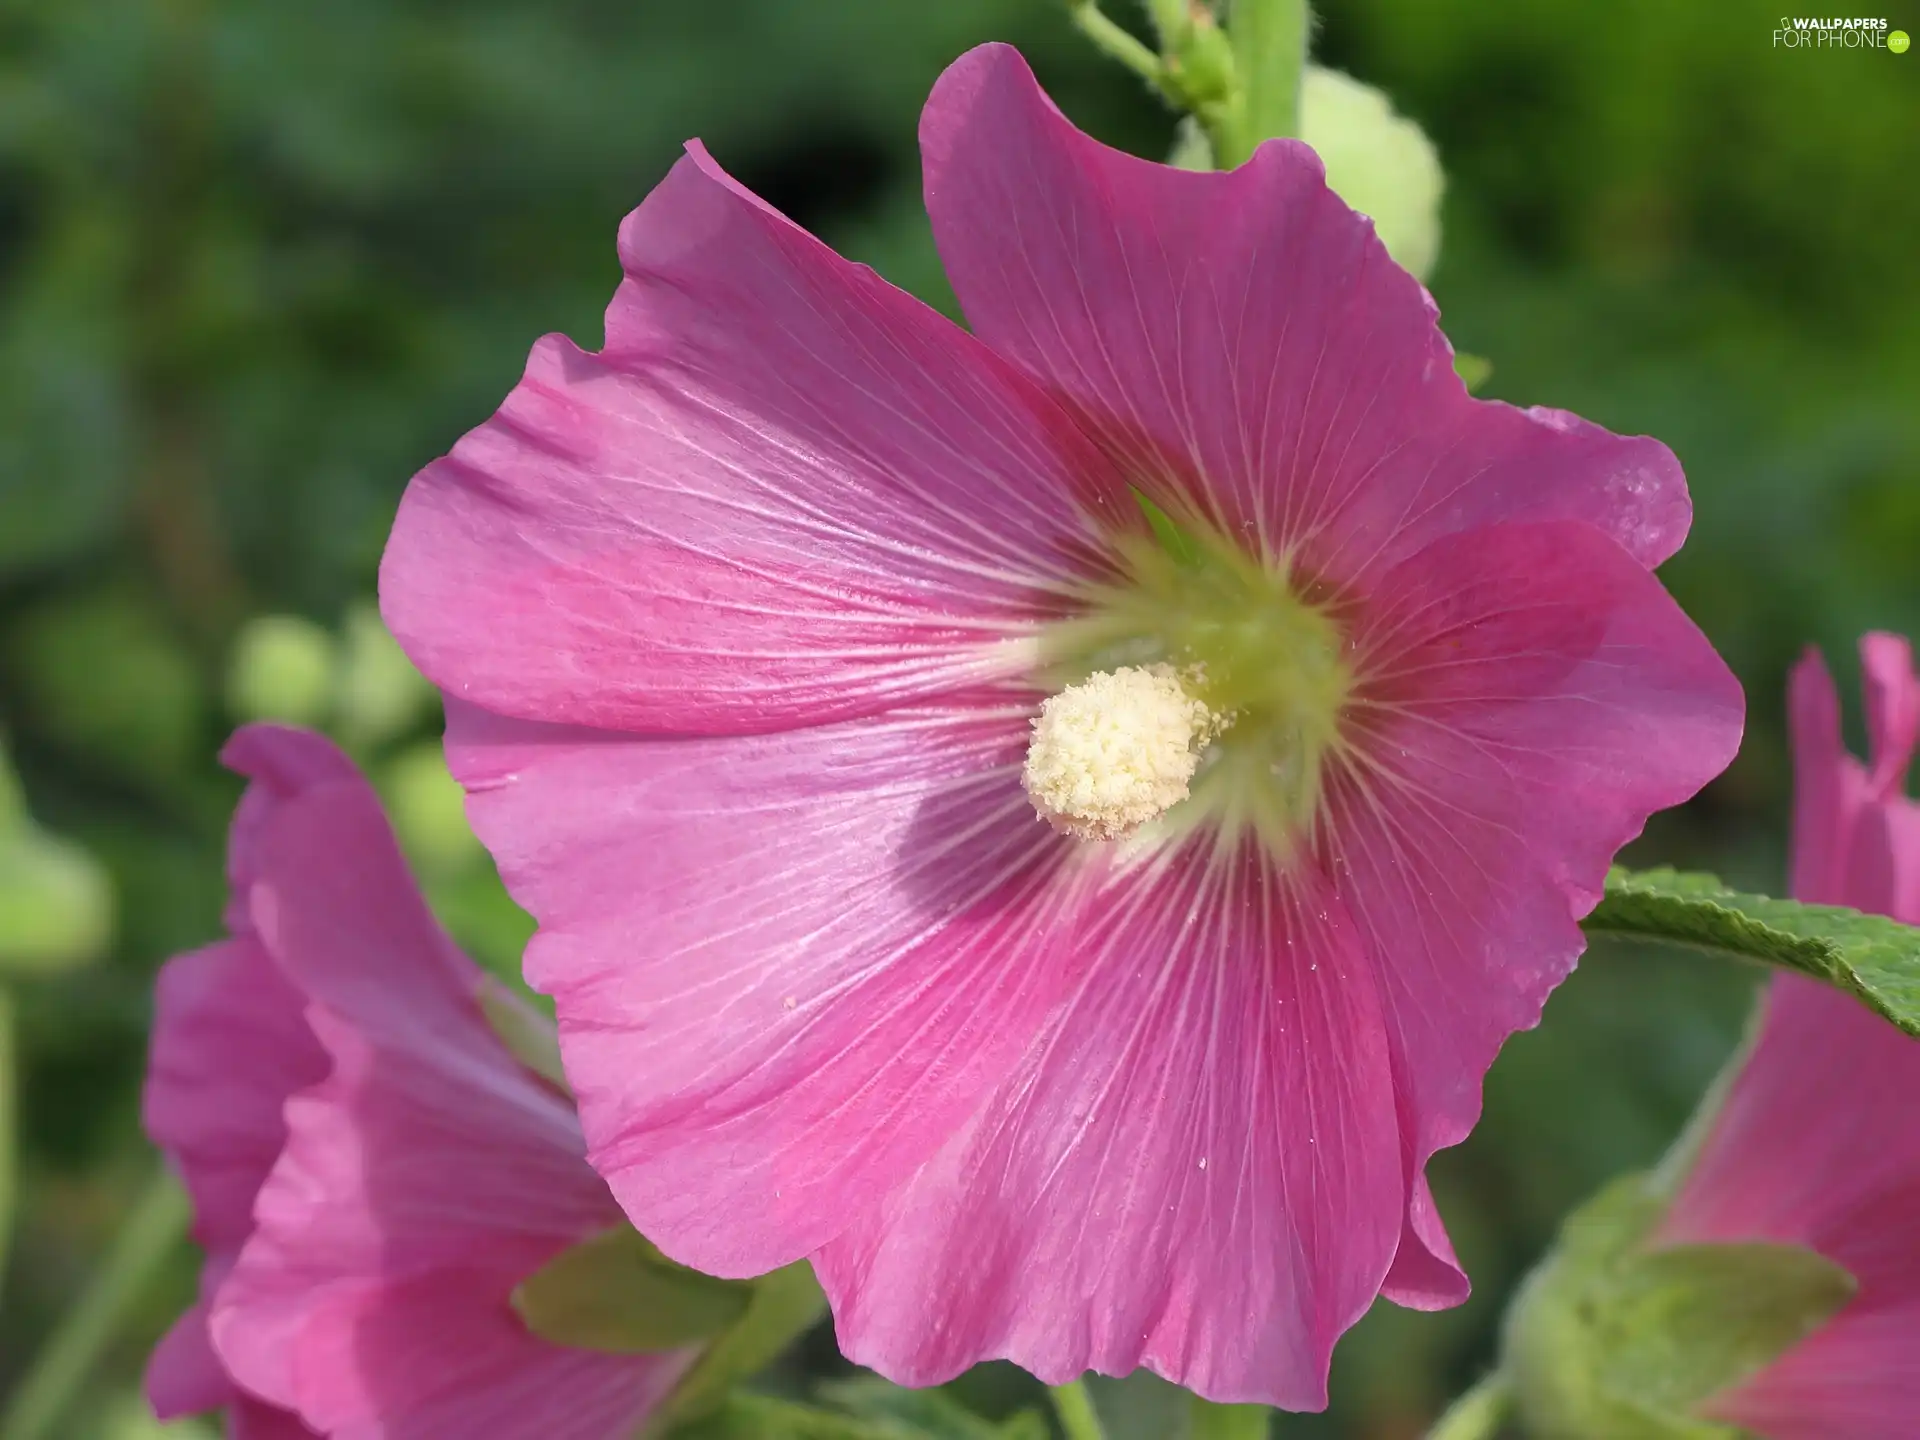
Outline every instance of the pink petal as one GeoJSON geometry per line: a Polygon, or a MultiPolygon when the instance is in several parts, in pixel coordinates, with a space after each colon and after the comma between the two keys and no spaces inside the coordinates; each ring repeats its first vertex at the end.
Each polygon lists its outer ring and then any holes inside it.
{"type": "Polygon", "coordinates": [[[1388,258],[1368,222],[1327,189],[1320,160],[1303,143],[1274,140],[1233,173],[1189,173],[1115,152],[1076,130],[1042,93],[1016,50],[991,44],[965,54],[938,81],[920,126],[928,208],[950,277],[976,333],[1068,398],[1137,485],[1260,538],[1269,554],[1293,554],[1322,576],[1348,583],[1444,534],[1500,520],[1574,518],[1598,524],[1649,566],[1677,550],[1691,517],[1680,468],[1668,449],[1651,439],[1623,439],[1560,411],[1520,411],[1467,397],[1425,291],[1388,258]]]}
{"type": "Polygon", "coordinates": [[[1710,1136],[1672,1208],[1661,1237],[1674,1243],[1753,1239],[1811,1243],[1834,1215],[1850,1213],[1872,1197],[1920,1178],[1920,1128],[1912,1120],[1913,1096],[1920,1091],[1920,1045],[1847,995],[1804,977],[1781,975],[1770,983],[1759,1040],[1725,1102],[1710,1136]]]}
{"type": "Polygon", "coordinates": [[[1095,536],[1085,507],[1110,508],[1118,484],[1055,403],[981,344],[863,267],[848,263],[734,184],[696,144],[621,228],[624,281],[607,314],[607,349],[593,356],[554,336],[535,347],[524,379],[493,418],[415,478],[403,500],[381,572],[383,614],[416,662],[447,691],[504,714],[634,731],[753,732],[861,713],[1019,668],[1003,651],[1061,605],[1060,584],[1095,536]]]}
{"type": "Polygon", "coordinates": [[[1920,1211],[1920,1175],[1851,1211],[1833,1215],[1812,1242],[1861,1280],[1861,1291],[1840,1315],[1747,1382],[1713,1400],[1703,1412],[1776,1440],[1910,1440],[1920,1405],[1920,1251],[1913,1220],[1920,1211]]]}
{"type": "Polygon", "coordinates": [[[1872,768],[1871,785],[1875,796],[1899,795],[1902,791],[1920,728],[1920,680],[1914,673],[1912,647],[1906,637],[1880,632],[1864,635],[1859,643],[1863,676],[1872,768]]]}
{"type": "MultiPolygon", "coordinates": [[[[517,1063],[490,1029],[473,999],[480,972],[447,942],[420,900],[371,789],[357,779],[315,786],[279,803],[256,832],[250,911],[262,945],[308,998],[307,1020],[333,1062],[328,1078],[286,1104],[286,1144],[254,1206],[254,1233],[216,1298],[212,1321],[215,1348],[238,1382],[332,1432],[358,1435],[583,1434],[552,1429],[532,1401],[547,1377],[574,1373],[551,1346],[528,1335],[507,1306],[512,1287],[565,1247],[620,1221],[619,1208],[586,1161],[577,1122],[564,1098],[517,1063]],[[434,1429],[456,1403],[499,1406],[498,1420],[473,1430],[434,1429]]],[[[594,1395],[653,1396],[661,1360],[591,1358],[621,1367],[619,1385],[599,1375],[594,1395]]],[[[600,1438],[632,1427],[607,1421],[602,1400],[581,1396],[582,1415],[601,1418],[600,1438]]]]}
{"type": "Polygon", "coordinates": [[[1769,1240],[1810,1245],[1853,1273],[1861,1291],[1840,1316],[1747,1383],[1716,1399],[1711,1413],[1780,1440],[1889,1440],[1908,1435],[1919,1403],[1920,1238],[1912,1219],[1920,1210],[1920,1128],[1912,1124],[1912,1098],[1920,1088],[1920,1045],[1843,994],[1802,977],[1783,975],[1770,982],[1760,1034],[1660,1232],[1663,1242],[1769,1240]]]}
{"type": "Polygon", "coordinates": [[[1381,1295],[1401,1307],[1425,1311],[1448,1309],[1463,1303],[1469,1296],[1471,1287],[1442,1221],[1423,1168],[1415,1178],[1405,1226],[1392,1267],[1382,1284],[1381,1295]]]}
{"type": "MultiPolygon", "coordinates": [[[[617,1440],[632,1433],[684,1372],[693,1357],[690,1351],[654,1356],[608,1355],[547,1345],[531,1339],[507,1302],[513,1280],[489,1262],[466,1269],[446,1268],[377,1282],[336,1279],[301,1301],[297,1338],[288,1342],[293,1385],[303,1409],[333,1440],[444,1440],[459,1435],[501,1440],[617,1440]]],[[[250,1320],[268,1328],[249,1337],[257,1345],[276,1339],[283,1317],[266,1305],[241,1312],[222,1337],[223,1349],[234,1349],[250,1320]]]]}
{"type": "Polygon", "coordinates": [[[234,1385],[215,1355],[208,1336],[208,1306],[200,1301],[179,1317],[153,1351],[145,1371],[143,1390],[156,1416],[164,1420],[211,1411],[227,1404],[236,1394],[234,1385]]]}
{"type": "MultiPolygon", "coordinates": [[[[204,1298],[182,1315],[157,1346],[148,1363],[143,1388],[157,1418],[165,1420],[226,1408],[228,1415],[228,1440],[311,1440],[315,1433],[291,1413],[240,1392],[213,1350],[209,1334],[209,1304],[204,1298]]],[[[229,1260],[212,1260],[203,1274],[202,1296],[212,1296],[229,1268],[229,1260]]]]}
{"type": "Polygon", "coordinates": [[[1886,914],[1909,924],[1920,924],[1920,805],[1906,798],[1893,798],[1867,808],[1856,825],[1852,852],[1855,874],[1850,884],[1847,903],[1856,908],[1886,914]]]}
{"type": "Polygon", "coordinates": [[[1844,904],[1854,891],[1852,849],[1854,832],[1867,798],[1868,784],[1865,769],[1846,752],[1841,738],[1839,701],[1830,673],[1818,651],[1810,647],[1792,671],[1789,684],[1789,728],[1794,754],[1794,826],[1790,888],[1794,897],[1807,902],[1844,904]]]}
{"type": "Polygon", "coordinates": [[[250,782],[239,803],[230,828],[228,867],[230,898],[225,921],[236,933],[249,928],[245,913],[246,896],[256,874],[257,837],[278,807],[286,800],[320,784],[361,780],[351,761],[327,739],[313,732],[293,727],[265,723],[241,726],[222,749],[220,759],[228,769],[248,777],[250,782]]]}
{"type": "Polygon", "coordinates": [[[631,740],[504,720],[456,703],[449,704],[448,759],[470,792],[469,811],[514,894],[542,923],[526,958],[529,981],[556,997],[563,1055],[594,1158],[637,1227],[672,1257],[717,1275],[757,1275],[820,1248],[934,1153],[1020,1053],[1070,980],[1073,894],[1062,866],[1070,847],[1036,819],[1018,783],[1032,705],[1018,696],[1001,703],[902,710],[886,717],[742,739],[631,740]]]}
{"type": "Polygon", "coordinates": [[[816,1257],[846,1355],[908,1385],[940,1383],[983,1358],[1006,1357],[1054,1384],[1091,1368],[1117,1376],[1142,1364],[1209,1397],[1321,1409],[1333,1341],[1369,1307],[1392,1258],[1405,1207],[1391,1078],[1374,978],[1341,906],[1309,868],[1282,877],[1252,844],[1211,867],[1205,838],[1118,875],[1092,911],[1073,992],[974,1119],[898,1193],[816,1257]]]}
{"type": "Polygon", "coordinates": [[[235,1399],[228,1409],[227,1440],[316,1440],[317,1432],[310,1429],[294,1414],[244,1395],[235,1399]]]}
{"type": "MultiPolygon", "coordinates": [[[[1596,902],[1610,859],[1652,811],[1685,799],[1727,764],[1739,741],[1742,701],[1735,679],[1654,579],[1634,559],[1590,526],[1563,522],[1495,527],[1441,540],[1381,579],[1353,639],[1363,680],[1353,711],[1357,759],[1330,777],[1327,862],[1383,980],[1411,1185],[1434,1150],[1460,1141],[1478,1118],[1482,1077],[1508,1034],[1536,1023],[1544,1001],[1584,948],[1576,919],[1596,902]]],[[[1414,1212],[1390,1289],[1420,1305],[1464,1295],[1435,1214],[1414,1212]]]]}
{"type": "Polygon", "coordinates": [[[172,958],[163,968],[157,982],[150,1063],[143,1099],[143,1123],[153,1142],[169,1155],[193,1199],[195,1239],[214,1254],[236,1251],[251,1229],[253,1200],[286,1139],[281,1110],[286,1098],[325,1075],[326,1058],[303,1018],[301,997],[282,977],[254,938],[244,936],[172,958]]]}

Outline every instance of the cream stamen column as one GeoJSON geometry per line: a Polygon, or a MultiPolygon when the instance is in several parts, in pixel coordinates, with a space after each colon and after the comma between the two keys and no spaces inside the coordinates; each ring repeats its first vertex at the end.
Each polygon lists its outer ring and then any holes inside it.
{"type": "Polygon", "coordinates": [[[1088,840],[1112,840],[1126,837],[1185,798],[1206,744],[1220,731],[1222,720],[1193,694],[1173,665],[1160,664],[1098,672],[1045,701],[1035,721],[1022,781],[1037,812],[1058,830],[1088,840]]]}

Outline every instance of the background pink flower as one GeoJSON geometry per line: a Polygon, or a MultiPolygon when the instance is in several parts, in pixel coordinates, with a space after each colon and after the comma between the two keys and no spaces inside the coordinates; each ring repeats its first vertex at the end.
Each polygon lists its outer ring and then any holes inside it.
{"type": "MultiPolygon", "coordinates": [[[[1838,1316],[1751,1379],[1715,1398],[1707,1412],[1773,1440],[1905,1440],[1920,1414],[1920,1136],[1920,1044],[1843,994],[1800,976],[1780,976],[1769,986],[1757,1039],[1659,1236],[1673,1243],[1764,1240],[1807,1245],[1851,1272],[1859,1292],[1838,1316]]],[[[1920,924],[1920,808],[1902,792],[1920,721],[1920,689],[1905,639],[1877,633],[1861,641],[1871,762],[1864,766],[1843,749],[1834,684],[1818,654],[1809,653],[1794,670],[1790,694],[1796,789],[1793,870],[1796,898],[1869,910],[1920,924]]]]}
{"type": "Polygon", "coordinates": [[[1231,174],[1183,173],[1112,152],[1072,129],[1011,49],[988,45],[949,68],[922,123],[928,208],[972,336],[826,249],[727,178],[697,144],[621,228],[622,283],[597,356],[549,337],[498,414],[413,480],[382,566],[382,607],[396,636],[449,697],[448,756],[512,891],[541,922],[527,974],[552,995],[593,1158],[636,1223],[676,1260],[734,1276],[813,1256],[849,1357],[917,1385],[1003,1355],[1050,1381],[1147,1365],[1212,1397],[1320,1407],[1332,1343],[1382,1292],[1413,1306],[1455,1304],[1467,1291],[1423,1178],[1428,1156],[1472,1127],[1486,1065],[1573,964],[1609,858],[1654,809],[1685,799],[1733,754],[1742,706],[1734,680],[1648,572],[1682,541],[1689,505],[1671,453],[1560,413],[1473,402],[1457,380],[1429,298],[1326,185],[1311,150],[1280,141],[1231,174]],[[1131,843],[1091,846],[1038,823],[1020,782],[1030,723],[1046,690],[1103,667],[1082,624],[1140,660],[1184,661],[1173,627],[1226,655],[1206,683],[1245,692],[1190,805],[1131,843]],[[1174,515],[1210,558],[1191,574],[1148,549],[1134,488],[1174,515]]]}
{"type": "Polygon", "coordinates": [[[518,1064],[491,1030],[475,998],[484,976],[443,937],[416,891],[370,788],[328,742],[302,731],[252,726],[237,733],[222,757],[252,780],[232,829],[233,940],[171,962],[162,977],[148,1103],[148,1129],[180,1166],[195,1200],[196,1234],[209,1251],[202,1300],[157,1352],[148,1382],[157,1408],[175,1414],[243,1396],[233,1415],[238,1434],[308,1433],[288,1411],[327,1434],[358,1440],[468,1436],[625,1438],[683,1373],[692,1355],[618,1356],[555,1347],[529,1335],[508,1303],[514,1286],[568,1246],[623,1221],[604,1185],[585,1163],[579,1128],[566,1098],[518,1064]]]}

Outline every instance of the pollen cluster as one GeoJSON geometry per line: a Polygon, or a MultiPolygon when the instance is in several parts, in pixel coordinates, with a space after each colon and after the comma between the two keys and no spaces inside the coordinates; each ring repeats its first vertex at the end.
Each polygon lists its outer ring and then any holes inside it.
{"type": "Polygon", "coordinates": [[[1103,670],[1047,699],[1035,720],[1022,780],[1036,811],[1057,829],[1085,840],[1112,840],[1124,837],[1185,799],[1205,746],[1221,728],[1221,718],[1191,693],[1172,664],[1103,670]]]}

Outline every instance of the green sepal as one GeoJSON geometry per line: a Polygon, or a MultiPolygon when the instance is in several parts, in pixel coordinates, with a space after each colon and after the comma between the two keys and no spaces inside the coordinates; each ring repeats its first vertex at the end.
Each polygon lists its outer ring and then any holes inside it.
{"type": "Polygon", "coordinates": [[[1142,512],[1157,543],[1180,567],[1188,568],[1200,563],[1202,556],[1198,545],[1160,506],[1136,488],[1132,492],[1136,502],[1142,512]]]}
{"type": "Polygon", "coordinates": [[[1684,1245],[1648,1249],[1644,1242],[1666,1207],[1645,1176],[1629,1176],[1613,1183],[1567,1218],[1556,1249],[1524,1283],[1506,1319],[1501,1364],[1525,1433],[1549,1440],[1735,1440],[1740,1430],[1687,1413],[1707,1397],[1756,1372],[1830,1319],[1854,1292],[1854,1280],[1844,1270],[1804,1247],[1772,1244],[1684,1245]]]}
{"type": "Polygon", "coordinates": [[[1679,1245],[1633,1255],[1617,1268],[1609,1307],[1600,1380],[1603,1389],[1664,1413],[1683,1411],[1756,1372],[1831,1319],[1858,1291],[1852,1274],[1805,1246],[1769,1243],[1679,1245]]]}
{"type": "Polygon", "coordinates": [[[1485,357],[1463,352],[1456,352],[1454,356],[1454,368],[1469,394],[1476,394],[1494,372],[1492,362],[1485,357]]]}
{"type": "Polygon", "coordinates": [[[1909,1034],[1920,1036],[1920,931],[1887,918],[1835,906],[1813,905],[1735,892],[1710,875],[1661,869],[1639,872],[1614,869],[1607,878],[1605,896],[1581,924],[1589,936],[1669,943],[1798,972],[1846,991],[1909,1034]]]}
{"type": "Polygon", "coordinates": [[[682,1348],[717,1336],[745,1315],[753,1299],[754,1282],[717,1279],[674,1263],[631,1228],[622,1225],[567,1249],[514,1289],[512,1303],[530,1332],[555,1344],[609,1353],[652,1353],[682,1348]]]}
{"type": "Polygon", "coordinates": [[[738,1320],[714,1340],[660,1408],[645,1435],[678,1434],[672,1427],[720,1409],[734,1385],[763,1369],[820,1318],[827,1304],[809,1262],[801,1260],[750,1282],[752,1298],[738,1320]]]}
{"type": "Polygon", "coordinates": [[[906,1389],[872,1376],[824,1384],[818,1388],[822,1399],[865,1420],[899,1425],[904,1433],[930,1440],[1046,1440],[1050,1433],[1045,1418],[1037,1411],[1027,1409],[1004,1421],[994,1422],[967,1409],[949,1394],[938,1389],[906,1389]]]}

